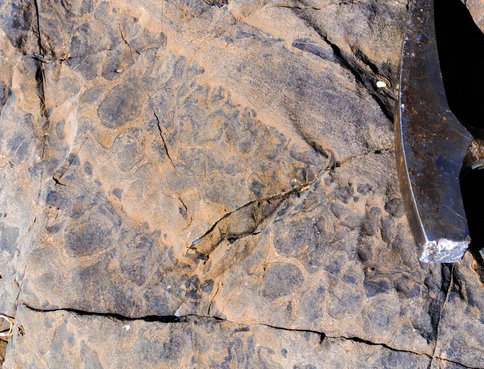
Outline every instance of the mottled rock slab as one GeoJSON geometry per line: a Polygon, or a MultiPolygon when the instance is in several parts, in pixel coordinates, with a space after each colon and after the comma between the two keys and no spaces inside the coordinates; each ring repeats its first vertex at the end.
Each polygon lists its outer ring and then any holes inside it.
{"type": "Polygon", "coordinates": [[[343,339],[323,338],[317,333],[288,331],[259,325],[253,326],[209,319],[189,319],[181,323],[166,323],[138,321],[123,321],[99,316],[95,317],[64,312],[39,313],[25,310],[18,311],[22,321],[23,336],[18,335],[11,344],[4,368],[51,368],[58,367],[81,368],[167,368],[326,368],[428,368],[430,358],[405,352],[396,352],[381,346],[375,346],[343,339]]]}
{"type": "Polygon", "coordinates": [[[471,255],[454,267],[420,264],[402,205],[395,172],[391,116],[406,2],[254,1],[209,2],[111,1],[79,1],[5,2],[0,5],[1,26],[0,159],[2,170],[0,197],[0,311],[16,317],[17,330],[7,353],[7,367],[201,367],[339,368],[366,367],[428,368],[429,364],[445,367],[482,367],[482,285],[471,255]]]}
{"type": "Polygon", "coordinates": [[[436,349],[438,355],[449,360],[464,363],[470,367],[480,368],[484,367],[484,356],[481,351],[484,346],[484,295],[482,265],[480,271],[480,279],[478,275],[479,266],[470,255],[466,255],[462,262],[453,266],[449,271],[449,287],[439,326],[439,337],[436,349]]]}
{"type": "Polygon", "coordinates": [[[33,174],[40,162],[40,156],[42,136],[39,125],[40,106],[38,97],[36,76],[37,64],[34,59],[26,57],[10,43],[5,34],[0,29],[0,163],[1,169],[0,182],[0,313],[11,316],[15,314],[17,296],[19,292],[20,275],[23,270],[18,263],[22,248],[27,248],[32,241],[35,234],[33,230],[36,221],[35,210],[39,210],[37,199],[39,198],[40,182],[33,174]]]}

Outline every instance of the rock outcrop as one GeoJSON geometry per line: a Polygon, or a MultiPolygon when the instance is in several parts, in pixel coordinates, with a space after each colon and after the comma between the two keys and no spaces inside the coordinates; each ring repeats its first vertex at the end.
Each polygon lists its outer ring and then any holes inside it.
{"type": "Polygon", "coordinates": [[[5,368],[243,368],[453,368],[484,367],[484,302],[479,264],[471,254],[453,266],[419,264],[415,244],[403,211],[394,162],[392,122],[401,41],[407,1],[329,1],[237,0],[229,1],[25,0],[0,3],[0,77],[0,164],[3,168],[0,186],[0,313],[15,317],[15,330],[6,352],[5,368]]]}
{"type": "Polygon", "coordinates": [[[483,2],[479,0],[466,0],[464,1],[468,8],[477,26],[484,32],[484,2],[483,2]]]}

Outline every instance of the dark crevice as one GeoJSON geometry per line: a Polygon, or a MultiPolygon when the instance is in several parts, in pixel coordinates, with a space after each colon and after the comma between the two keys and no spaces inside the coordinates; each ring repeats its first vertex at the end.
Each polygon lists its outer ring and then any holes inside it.
{"type": "Polygon", "coordinates": [[[475,268],[473,268],[478,275],[480,280],[481,284],[484,284],[484,249],[477,250],[473,248],[471,243],[471,247],[470,251],[476,262],[475,268]]]}
{"type": "Polygon", "coordinates": [[[360,338],[361,337],[347,336],[337,336],[335,337],[331,337],[331,338],[348,340],[353,342],[360,343],[371,346],[377,346],[385,348],[389,350],[400,352],[404,352],[418,355],[422,355],[430,357],[428,354],[415,352],[408,350],[397,349],[388,345],[383,343],[379,343],[360,338]]]}
{"type": "Polygon", "coordinates": [[[303,140],[317,153],[325,158],[332,160],[330,161],[334,160],[334,154],[329,150],[324,148],[314,140],[309,137],[301,128],[299,124],[295,124],[297,130],[303,140]]]}
{"type": "Polygon", "coordinates": [[[129,49],[130,51],[131,57],[133,60],[134,62],[134,57],[132,53],[133,49],[134,50],[136,54],[140,55],[142,53],[136,49],[132,47],[125,37],[125,36],[121,28],[120,27],[120,32],[121,38],[122,40],[129,49]]]}
{"type": "Polygon", "coordinates": [[[357,51],[354,51],[356,57],[362,62],[369,67],[370,70],[376,75],[380,74],[379,73],[378,67],[368,59],[368,58],[364,53],[359,50],[355,50],[357,51]]]}
{"type": "MultiPolygon", "coordinates": [[[[324,147],[320,144],[304,130],[301,126],[300,119],[292,119],[292,123],[298,134],[309,147],[324,158],[330,160],[330,166],[333,166],[335,159],[334,153],[330,150],[324,147]]],[[[298,89],[301,90],[305,87],[302,86],[298,86],[298,89]]],[[[297,110],[294,109],[296,114],[297,110]]]]}
{"type": "Polygon", "coordinates": [[[283,8],[301,10],[307,10],[320,11],[332,6],[338,6],[353,5],[357,3],[358,3],[358,1],[352,0],[339,0],[341,1],[332,2],[318,6],[312,5],[308,3],[305,1],[302,2],[302,5],[290,4],[278,4],[271,6],[274,8],[283,8]]]}
{"type": "Polygon", "coordinates": [[[65,186],[67,185],[63,183],[62,183],[59,178],[58,178],[54,176],[52,178],[54,181],[56,185],[65,186]]]}
{"type": "Polygon", "coordinates": [[[384,147],[382,148],[377,149],[370,151],[366,151],[362,153],[347,157],[342,160],[335,163],[335,167],[338,168],[347,163],[355,159],[364,157],[371,154],[380,155],[389,152],[393,152],[394,148],[392,147],[384,147]]]}
{"type": "Polygon", "coordinates": [[[93,312],[81,310],[70,308],[63,308],[41,309],[32,307],[25,303],[22,305],[32,311],[41,313],[58,312],[66,312],[71,313],[82,316],[94,316],[110,318],[115,320],[128,321],[132,321],[139,320],[147,322],[175,323],[186,322],[186,317],[180,317],[173,315],[161,315],[163,316],[156,315],[152,315],[137,317],[132,317],[123,315],[116,313],[109,313],[93,312]]]}
{"type": "Polygon", "coordinates": [[[38,0],[34,0],[35,11],[37,31],[37,35],[38,51],[41,56],[45,53],[44,52],[42,40],[40,22],[40,8],[38,0]]]}
{"type": "Polygon", "coordinates": [[[435,312],[430,311],[431,323],[435,342],[433,352],[429,366],[429,368],[432,368],[432,364],[435,359],[440,359],[437,355],[437,351],[439,348],[439,338],[443,313],[450,295],[450,293],[453,287],[454,275],[454,270],[455,266],[452,264],[441,264],[441,275],[442,281],[440,289],[440,292],[436,298],[431,305],[435,306],[435,310],[439,310],[435,312]]]}
{"type": "MultiPolygon", "coordinates": [[[[216,321],[222,323],[228,323],[248,327],[255,326],[264,327],[280,331],[294,332],[318,335],[321,344],[327,339],[342,340],[351,341],[360,344],[372,346],[377,346],[391,351],[412,354],[420,356],[426,356],[431,360],[432,356],[426,353],[422,353],[409,350],[395,348],[384,343],[376,342],[353,336],[332,336],[320,331],[300,328],[291,328],[262,323],[244,323],[234,321],[217,316],[210,316],[194,314],[189,314],[181,316],[171,315],[162,315],[164,316],[153,315],[138,317],[125,316],[117,313],[108,313],[92,312],[69,308],[64,308],[42,309],[32,307],[24,303],[23,306],[30,310],[38,313],[61,312],[65,312],[75,314],[79,316],[92,316],[103,317],[121,321],[138,321],[168,323],[190,323],[190,319],[210,321],[216,321]]],[[[466,368],[472,368],[460,362],[438,357],[435,357],[435,359],[460,365],[466,368]]]]}
{"type": "MultiPolygon", "coordinates": [[[[395,348],[384,343],[379,342],[375,342],[365,339],[359,337],[351,336],[334,336],[328,335],[323,332],[312,330],[307,329],[289,328],[283,327],[260,323],[260,325],[279,330],[315,334],[320,336],[320,343],[323,343],[325,339],[330,339],[351,341],[353,342],[370,346],[375,346],[384,348],[391,351],[412,354],[419,356],[425,356],[432,360],[432,356],[426,353],[422,353],[409,350],[395,348]]],[[[474,369],[460,362],[439,357],[435,357],[435,359],[442,361],[460,365],[466,368],[474,369]]]]}
{"type": "Polygon", "coordinates": [[[210,317],[212,307],[214,300],[218,293],[220,289],[220,281],[215,292],[211,299],[207,310],[207,313],[210,317]]]}
{"type": "MultiPolygon", "coordinates": [[[[323,342],[328,336],[323,332],[308,329],[290,328],[272,325],[268,324],[261,323],[257,325],[259,325],[270,328],[278,330],[293,332],[306,333],[314,334],[320,336],[320,343],[324,343],[323,342]]],[[[332,338],[334,337],[329,337],[332,338]]]]}
{"type": "Polygon", "coordinates": [[[215,6],[219,8],[220,8],[228,4],[229,2],[229,0],[203,0],[204,3],[211,7],[215,6]]]}
{"type": "MultiPolygon", "coordinates": [[[[37,94],[39,98],[40,102],[40,112],[42,120],[42,131],[45,132],[48,126],[49,120],[49,113],[46,106],[45,81],[44,61],[44,50],[42,41],[40,21],[40,10],[38,0],[34,0],[36,16],[37,35],[38,51],[39,54],[33,57],[37,69],[36,70],[35,77],[37,90],[37,94]]],[[[44,133],[42,139],[43,140],[42,151],[42,158],[44,157],[45,151],[45,147],[47,142],[47,138],[44,133]]]]}
{"type": "Polygon", "coordinates": [[[291,5],[279,4],[275,4],[277,5],[273,5],[272,8],[284,8],[288,9],[307,10],[314,10],[318,11],[322,10],[327,7],[332,5],[334,4],[330,4],[322,7],[318,7],[309,5],[301,5],[303,6],[295,5],[291,5]]]}
{"type": "Polygon", "coordinates": [[[335,56],[340,62],[342,66],[346,69],[351,72],[356,81],[366,89],[369,94],[378,105],[388,120],[393,121],[393,109],[388,106],[382,99],[376,91],[372,78],[363,78],[366,74],[356,63],[352,63],[349,59],[344,56],[340,49],[337,45],[333,43],[325,36],[324,41],[328,43],[333,50],[335,56]]]}
{"type": "Polygon", "coordinates": [[[212,225],[204,234],[193,241],[190,246],[190,250],[195,251],[196,257],[202,260],[207,260],[212,252],[225,240],[232,244],[243,238],[258,234],[257,230],[259,226],[265,219],[269,217],[275,212],[282,201],[297,191],[297,189],[285,193],[264,199],[250,201],[233,211],[226,214],[212,225]],[[239,221],[237,216],[239,212],[245,212],[246,210],[253,222],[244,225],[242,230],[238,229],[236,233],[230,230],[231,216],[236,217],[232,220],[233,224],[239,221]],[[207,239],[209,244],[203,243],[207,239]]]}
{"type": "Polygon", "coordinates": [[[335,58],[343,68],[349,71],[354,78],[357,84],[363,87],[378,105],[386,117],[386,118],[393,122],[393,104],[388,103],[389,96],[382,97],[379,92],[377,92],[374,82],[375,77],[378,73],[378,67],[369,61],[367,57],[360,51],[357,53],[356,58],[366,65],[375,76],[370,76],[350,57],[344,55],[339,46],[331,41],[326,33],[318,26],[312,20],[305,12],[296,9],[293,11],[297,12],[297,16],[316,32],[323,40],[327,44],[331,47],[335,58]]]}
{"type": "Polygon", "coordinates": [[[161,138],[163,143],[165,153],[167,157],[171,163],[174,168],[176,168],[176,167],[170,155],[166,141],[164,137],[163,131],[161,125],[161,121],[155,111],[154,114],[154,115],[157,121],[157,127],[161,138]]]}
{"type": "Polygon", "coordinates": [[[198,259],[203,260],[207,260],[212,252],[225,240],[231,244],[243,238],[259,234],[259,227],[264,221],[270,217],[280,208],[281,204],[291,196],[300,194],[305,191],[319,179],[321,174],[325,172],[328,168],[323,168],[318,177],[311,181],[298,186],[288,191],[272,196],[251,201],[232,211],[225,214],[219,219],[202,235],[191,242],[189,250],[193,252],[198,259]],[[233,223],[238,226],[232,227],[233,223]]]}
{"type": "Polygon", "coordinates": [[[72,10],[72,5],[71,5],[65,0],[61,0],[60,2],[63,9],[65,9],[69,16],[75,16],[75,14],[72,10]]]}
{"type": "MultiPolygon", "coordinates": [[[[192,241],[191,246],[192,247],[194,246],[205,238],[216,229],[217,226],[224,220],[233,214],[238,212],[251,206],[256,205],[261,202],[270,200],[281,196],[280,194],[275,196],[264,199],[257,200],[253,200],[247,203],[232,211],[225,214],[219,219],[201,236],[192,241]]],[[[237,239],[244,235],[241,234],[237,236],[235,235],[231,235],[227,236],[227,239],[231,239],[233,244],[237,239]]]]}
{"type": "Polygon", "coordinates": [[[43,129],[46,124],[48,117],[48,113],[46,109],[45,86],[45,79],[43,62],[38,59],[39,58],[34,58],[35,62],[37,68],[35,76],[37,88],[37,92],[40,102],[40,112],[43,119],[43,129]]]}

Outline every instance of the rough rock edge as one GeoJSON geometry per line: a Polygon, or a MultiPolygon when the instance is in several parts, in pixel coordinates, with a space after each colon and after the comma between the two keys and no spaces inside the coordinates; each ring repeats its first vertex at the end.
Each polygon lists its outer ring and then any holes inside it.
{"type": "Polygon", "coordinates": [[[264,327],[276,330],[314,334],[318,336],[322,344],[326,338],[337,340],[345,340],[364,345],[373,346],[377,346],[391,351],[411,354],[419,356],[426,356],[430,361],[430,365],[434,360],[438,360],[462,366],[462,367],[472,369],[473,367],[464,364],[460,362],[447,359],[443,357],[415,351],[401,349],[390,346],[384,343],[370,341],[356,336],[332,336],[328,335],[324,332],[320,331],[271,325],[262,323],[239,322],[215,316],[206,315],[190,314],[179,316],[175,315],[161,316],[151,315],[153,316],[135,317],[126,316],[115,313],[107,313],[95,312],[66,308],[44,309],[35,308],[24,303],[22,305],[29,310],[38,313],[63,312],[80,316],[93,316],[102,317],[122,321],[133,321],[140,320],[146,322],[155,322],[173,324],[180,324],[187,323],[191,321],[210,321],[225,322],[243,326],[255,326],[264,327]]]}

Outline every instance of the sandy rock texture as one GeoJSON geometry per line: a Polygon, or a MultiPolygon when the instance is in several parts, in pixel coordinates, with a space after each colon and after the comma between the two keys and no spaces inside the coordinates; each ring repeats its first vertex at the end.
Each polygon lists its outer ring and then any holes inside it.
{"type": "Polygon", "coordinates": [[[24,0],[0,2],[0,167],[0,313],[15,317],[15,332],[8,345],[4,367],[11,368],[469,368],[484,368],[484,301],[479,263],[470,253],[453,266],[420,264],[403,209],[394,164],[392,115],[407,1],[170,0],[166,2],[155,0],[24,0]]]}
{"type": "Polygon", "coordinates": [[[477,26],[484,32],[484,2],[481,0],[465,0],[464,2],[468,8],[477,26]]]}

